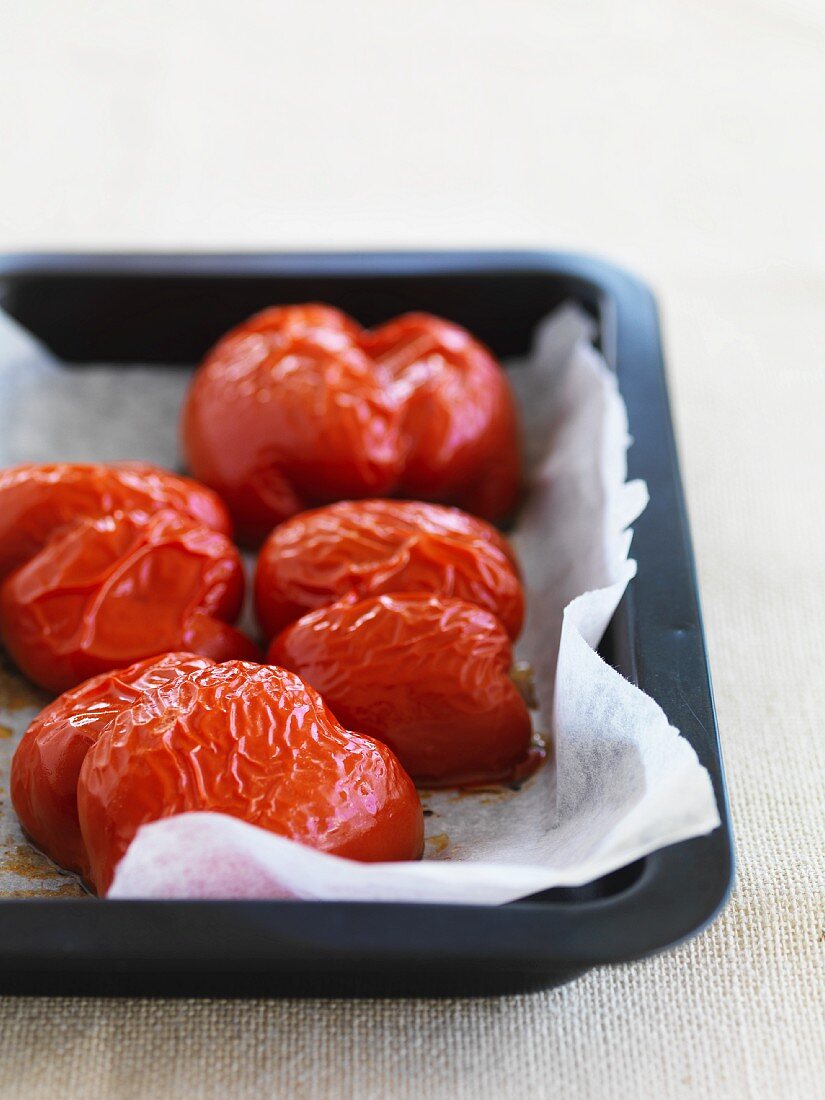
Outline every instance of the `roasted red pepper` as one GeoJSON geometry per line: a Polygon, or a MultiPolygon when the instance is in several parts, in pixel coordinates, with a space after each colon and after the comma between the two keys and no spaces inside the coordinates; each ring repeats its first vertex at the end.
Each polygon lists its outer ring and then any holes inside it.
{"type": "Polygon", "coordinates": [[[93,675],[169,650],[189,649],[219,660],[256,657],[257,647],[230,625],[242,603],[244,580],[239,554],[227,537],[228,515],[213,493],[195,483],[149,467],[50,466],[16,468],[0,476],[0,558],[8,571],[0,589],[0,633],[10,656],[26,675],[41,687],[58,693],[93,675]]]}
{"type": "Polygon", "coordinates": [[[499,518],[513,507],[519,490],[520,464],[514,404],[502,370],[491,354],[462,328],[426,314],[410,314],[369,333],[330,306],[306,305],[267,309],[231,331],[210,351],[195,377],[186,402],[182,424],[184,447],[192,473],[219,492],[230,508],[243,539],[259,542],[277,523],[311,506],[340,499],[386,495],[411,496],[461,505],[487,518],[499,518]]]}
{"type": "Polygon", "coordinates": [[[292,306],[266,310],[227,334],[206,357],[191,386],[183,414],[183,440],[189,466],[195,475],[220,493],[232,512],[242,538],[255,541],[267,534],[276,523],[319,501],[388,493],[397,483],[401,466],[400,415],[396,403],[357,340],[358,326],[336,310],[318,306],[292,306]]]}
{"type": "Polygon", "coordinates": [[[170,653],[89,680],[58,697],[37,716],[26,731],[13,757],[10,782],[12,802],[22,825],[29,837],[58,864],[89,878],[88,860],[80,832],[77,807],[77,785],[81,767],[88,751],[108,724],[123,711],[137,703],[145,691],[155,692],[187,673],[208,667],[213,663],[209,659],[186,653],[170,653]]]}
{"type": "Polygon", "coordinates": [[[411,313],[364,334],[360,342],[382,371],[386,371],[402,408],[405,456],[399,491],[401,496],[452,503],[487,519],[498,519],[513,508],[519,489],[521,471],[515,405],[501,367],[486,348],[461,327],[426,313],[411,313]]]}
{"type": "MultiPolygon", "coordinates": [[[[104,707],[120,711],[110,718],[84,756],[77,784],[78,817],[90,882],[101,895],[108,889],[116,866],[141,824],[188,811],[212,811],[228,814],[323,851],[368,862],[419,858],[423,844],[423,813],[412,782],[388,747],[358,733],[350,733],[338,723],[317,693],[294,674],[280,669],[237,661],[201,668],[189,666],[176,678],[147,687],[136,700],[120,703],[121,689],[108,690],[100,681],[104,707]]],[[[34,739],[44,737],[47,721],[34,739]]]]}
{"type": "Polygon", "coordinates": [[[515,777],[529,756],[532,724],[525,703],[508,675],[512,659],[510,640],[498,619],[488,611],[457,599],[415,593],[390,595],[336,603],[305,615],[276,638],[268,651],[269,662],[293,670],[319,691],[342,724],[362,730],[389,745],[419,785],[435,786],[504,781],[515,777]]]}
{"type": "Polygon", "coordinates": [[[61,463],[53,464],[25,464],[0,470],[0,581],[13,569],[29,560],[45,543],[52,534],[82,518],[100,518],[119,511],[140,511],[150,514],[164,507],[198,521],[210,528],[227,536],[231,534],[231,522],[225,506],[213,491],[188,478],[183,478],[148,464],[134,462],[110,465],[61,463]]]}
{"type": "Polygon", "coordinates": [[[258,619],[268,639],[304,613],[345,597],[358,598],[385,593],[418,591],[460,598],[494,612],[513,639],[520,631],[524,609],[523,593],[514,559],[505,539],[488,523],[455,509],[432,504],[383,500],[338,503],[298,515],[278,526],[268,538],[259,556],[255,579],[255,600],[258,619]]]}

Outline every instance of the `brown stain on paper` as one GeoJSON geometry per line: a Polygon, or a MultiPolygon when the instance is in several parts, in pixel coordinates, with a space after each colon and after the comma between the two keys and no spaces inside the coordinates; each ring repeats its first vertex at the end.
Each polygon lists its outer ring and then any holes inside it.
{"type": "Polygon", "coordinates": [[[49,890],[44,889],[40,890],[11,890],[5,893],[2,897],[13,899],[29,899],[48,900],[52,898],[63,898],[82,899],[90,896],[76,883],[67,881],[49,890]]]}
{"type": "Polygon", "coordinates": [[[426,844],[430,855],[443,853],[449,845],[449,836],[444,833],[436,834],[426,839],[426,844]]]}
{"type": "Polygon", "coordinates": [[[4,897],[33,897],[46,898],[54,896],[67,897],[83,897],[87,896],[80,884],[70,877],[61,875],[48,859],[28,844],[15,844],[13,848],[0,858],[0,873],[6,873],[25,880],[43,883],[48,881],[55,884],[49,886],[43,885],[36,889],[13,889],[2,892],[4,897]]]}
{"type": "Polygon", "coordinates": [[[0,871],[12,874],[22,878],[39,880],[50,874],[53,869],[48,860],[28,844],[18,844],[0,859],[0,871]]]}

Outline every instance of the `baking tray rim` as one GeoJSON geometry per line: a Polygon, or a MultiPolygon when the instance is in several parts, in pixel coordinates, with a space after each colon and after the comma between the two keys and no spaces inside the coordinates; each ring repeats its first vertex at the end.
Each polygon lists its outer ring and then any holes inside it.
{"type": "MultiPolygon", "coordinates": [[[[722,758],[709,675],[706,690],[712,719],[711,742],[717,767],[712,773],[722,824],[716,832],[647,855],[637,879],[618,894],[583,901],[523,900],[501,907],[368,902],[120,901],[98,906],[84,900],[0,899],[0,966],[11,970],[34,963],[100,960],[110,954],[124,962],[145,963],[151,955],[151,939],[107,944],[103,924],[140,917],[139,924],[150,927],[173,916],[241,914],[262,932],[277,909],[279,935],[302,947],[317,946],[326,919],[344,919],[350,938],[346,949],[338,936],[333,953],[365,952],[377,959],[493,959],[498,963],[584,967],[642,957],[682,942],[712,923],[726,902],[733,884],[733,847],[722,758]],[[683,870],[675,879],[667,870],[677,853],[714,839],[717,857],[699,909],[674,905],[671,887],[688,885],[683,870]],[[369,922],[371,912],[397,934],[363,938],[352,932],[369,922]],[[69,935],[50,949],[42,922],[47,915],[69,935]],[[638,917],[652,904],[659,919],[654,934],[647,921],[642,935],[638,917]],[[21,933],[27,924],[41,936],[29,946],[21,933]],[[468,952],[467,921],[474,922],[475,946],[468,952]],[[505,928],[518,936],[504,939],[505,928]],[[93,935],[83,935],[83,923],[93,935]]],[[[695,571],[668,403],[655,300],[642,280],[607,261],[576,253],[533,250],[450,251],[190,253],[172,252],[107,253],[99,252],[12,253],[0,256],[0,295],[5,281],[37,277],[263,277],[446,277],[464,275],[534,274],[561,277],[597,296],[603,311],[603,345],[608,360],[616,367],[618,330],[634,312],[643,317],[660,369],[670,474],[674,480],[682,530],[681,549],[689,571],[704,666],[707,662],[695,571]]],[[[203,961],[202,943],[190,944],[191,964],[203,961]]],[[[256,941],[254,959],[260,966],[265,942],[256,941]]]]}

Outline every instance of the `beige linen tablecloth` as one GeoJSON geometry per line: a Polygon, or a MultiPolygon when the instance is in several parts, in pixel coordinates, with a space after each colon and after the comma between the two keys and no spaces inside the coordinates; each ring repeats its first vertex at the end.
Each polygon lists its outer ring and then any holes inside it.
{"type": "Polygon", "coordinates": [[[404,1002],[1,1000],[0,1095],[7,1097],[598,1097],[814,1097],[825,1090],[825,992],[823,648],[825,545],[825,217],[825,13],[817,0],[719,0],[715,3],[393,2],[61,4],[2,5],[0,85],[0,247],[235,247],[408,245],[567,245],[605,253],[645,274],[661,292],[683,466],[691,509],[738,847],[739,879],[732,903],[712,929],[682,948],[641,964],[596,972],[553,992],[500,999],[404,1002]]]}

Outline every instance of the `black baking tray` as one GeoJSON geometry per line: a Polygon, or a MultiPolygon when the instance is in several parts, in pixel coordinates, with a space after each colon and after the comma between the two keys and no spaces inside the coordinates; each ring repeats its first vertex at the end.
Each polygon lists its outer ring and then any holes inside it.
{"type": "Polygon", "coordinates": [[[617,376],[630,419],[629,475],[647,480],[651,503],[635,525],[634,552],[640,567],[600,646],[606,660],[655,699],[695,749],[711,777],[723,823],[712,834],[668,847],[587,886],[551,890],[503,907],[328,902],[0,900],[0,991],[20,993],[132,995],[409,995],[502,993],[557,985],[595,966],[641,958],[695,935],[717,915],[727,898],[733,875],[732,837],[692,551],[668,402],[656,303],[644,283],[609,263],[575,254],[519,252],[401,253],[199,255],[13,255],[0,258],[0,305],[67,363],[195,364],[219,334],[254,311],[277,302],[321,300],[343,308],[369,326],[409,309],[437,312],[468,327],[503,357],[525,353],[536,323],[561,302],[574,300],[597,320],[600,347],[617,376]]]}

